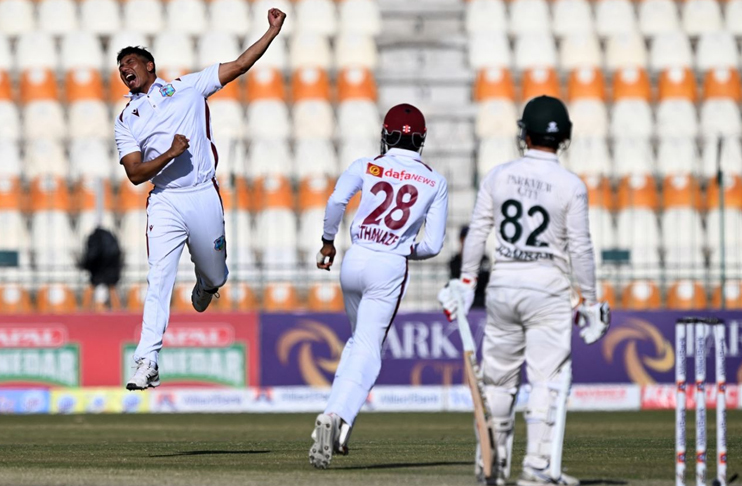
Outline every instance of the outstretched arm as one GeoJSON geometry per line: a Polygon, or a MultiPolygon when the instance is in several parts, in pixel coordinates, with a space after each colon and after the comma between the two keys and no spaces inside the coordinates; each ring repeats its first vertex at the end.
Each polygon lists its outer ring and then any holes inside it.
{"type": "Polygon", "coordinates": [[[221,85],[224,86],[247,72],[254,64],[266,51],[275,37],[279,34],[284,21],[286,17],[285,13],[278,9],[273,8],[268,11],[268,16],[269,28],[263,36],[246,50],[234,61],[220,64],[218,74],[221,85]]]}

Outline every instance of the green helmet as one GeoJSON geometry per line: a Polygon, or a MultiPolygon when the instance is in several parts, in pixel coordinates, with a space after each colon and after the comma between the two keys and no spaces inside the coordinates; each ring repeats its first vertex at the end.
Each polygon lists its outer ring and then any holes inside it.
{"type": "Polygon", "coordinates": [[[548,96],[540,96],[530,100],[525,106],[522,117],[517,124],[521,128],[520,139],[525,141],[526,134],[530,136],[534,144],[541,145],[557,146],[571,137],[572,124],[565,106],[559,99],[548,96]]]}

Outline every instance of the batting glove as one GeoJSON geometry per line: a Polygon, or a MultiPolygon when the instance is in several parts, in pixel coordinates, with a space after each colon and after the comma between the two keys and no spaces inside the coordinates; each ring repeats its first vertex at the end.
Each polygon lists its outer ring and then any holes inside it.
{"type": "Polygon", "coordinates": [[[448,283],[438,294],[438,299],[448,320],[450,321],[454,320],[460,304],[463,306],[463,309],[467,315],[472,306],[474,298],[477,281],[476,277],[463,276],[459,279],[451,279],[448,283]]]}
{"type": "Polygon", "coordinates": [[[611,320],[611,314],[609,304],[605,302],[588,305],[584,304],[578,305],[576,316],[576,323],[580,328],[579,334],[586,344],[593,344],[604,336],[608,330],[611,320]]]}

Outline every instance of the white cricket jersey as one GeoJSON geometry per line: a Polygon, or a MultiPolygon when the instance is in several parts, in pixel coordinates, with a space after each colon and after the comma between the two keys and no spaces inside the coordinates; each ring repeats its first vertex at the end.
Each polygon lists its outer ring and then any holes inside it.
{"type": "Polygon", "coordinates": [[[522,158],[496,167],[487,174],[481,184],[463,251],[462,274],[477,275],[488,235],[494,229],[496,237],[493,270],[490,286],[503,286],[538,290],[556,294],[570,291],[570,268],[584,298],[590,303],[595,302],[595,267],[593,249],[589,229],[587,188],[578,176],[560,166],[556,154],[535,150],[527,150],[522,158]]]}
{"type": "Polygon", "coordinates": [[[222,87],[218,77],[219,63],[199,72],[182,76],[169,83],[159,78],[153,84],[147,94],[140,93],[127,95],[132,99],[115,121],[115,136],[120,161],[125,155],[135,152],[142,152],[142,162],[151,161],[169,149],[176,134],[181,134],[190,140],[188,149],[165,166],[151,181],[159,188],[179,188],[195,186],[214,178],[218,157],[217,151],[212,139],[209,108],[206,99],[222,87]]]}
{"type": "Polygon", "coordinates": [[[385,155],[375,158],[363,158],[355,161],[340,177],[326,207],[323,239],[334,240],[347,203],[356,192],[361,191],[361,203],[351,226],[352,243],[372,250],[397,254],[418,260],[430,258],[441,252],[445,236],[447,213],[447,183],[444,177],[423,163],[419,153],[401,149],[390,149],[385,155]],[[416,236],[425,222],[424,238],[415,244],[416,236]]]}

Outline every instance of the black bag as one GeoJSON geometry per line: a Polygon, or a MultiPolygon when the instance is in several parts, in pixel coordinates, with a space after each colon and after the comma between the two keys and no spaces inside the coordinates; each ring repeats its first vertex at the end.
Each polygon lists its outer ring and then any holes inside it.
{"type": "Polygon", "coordinates": [[[86,247],[80,264],[81,268],[90,272],[90,283],[94,286],[100,285],[113,286],[119,282],[123,265],[122,253],[116,236],[108,230],[98,227],[93,232],[87,239],[86,247]]]}

